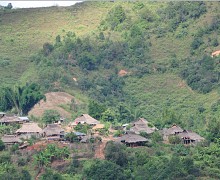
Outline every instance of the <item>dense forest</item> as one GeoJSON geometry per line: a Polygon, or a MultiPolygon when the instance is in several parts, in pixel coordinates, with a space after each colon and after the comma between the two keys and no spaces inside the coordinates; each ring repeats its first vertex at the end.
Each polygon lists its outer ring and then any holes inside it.
{"type": "MultiPolygon", "coordinates": [[[[69,140],[76,144],[76,149],[63,148],[49,144],[43,150],[34,152],[33,154],[23,153],[15,146],[8,150],[0,140],[0,174],[3,179],[33,179],[39,171],[40,179],[48,180],[57,179],[185,179],[220,179],[220,96],[219,92],[220,76],[220,56],[212,57],[211,53],[220,49],[220,2],[215,2],[122,2],[83,2],[61,10],[57,7],[51,8],[42,20],[38,13],[46,13],[45,11],[7,9],[0,10],[0,32],[3,36],[0,53],[0,68],[2,75],[0,90],[0,111],[25,115],[42,99],[46,100],[44,93],[52,92],[66,92],[76,97],[70,106],[61,107],[71,113],[70,122],[83,113],[87,113],[106,124],[116,126],[131,122],[141,117],[145,118],[160,130],[176,123],[185,129],[192,130],[202,135],[206,140],[196,146],[186,146],[174,140],[172,144],[163,144],[161,135],[157,132],[147,137],[151,140],[145,147],[137,148],[130,148],[112,141],[108,142],[105,148],[105,160],[94,159],[90,153],[88,157],[70,156],[78,151],[83,153],[93,151],[95,143],[91,142],[88,149],[80,149],[81,145],[75,141],[75,136],[68,136],[69,140]],[[75,24],[66,26],[58,31],[48,32],[54,35],[43,37],[44,26],[55,16],[61,16],[63,12],[67,19],[81,24],[76,28],[75,24]],[[38,42],[29,42],[21,31],[16,34],[9,29],[14,26],[11,19],[17,13],[21,13],[19,18],[23,18],[22,13],[27,14],[27,18],[22,21],[24,26],[28,25],[27,36],[36,36],[40,33],[38,42]],[[32,32],[30,24],[25,24],[32,11],[33,11],[36,23],[42,24],[42,28],[32,32]],[[81,13],[88,13],[91,7],[93,12],[98,14],[96,18],[87,20],[81,13]],[[68,163],[54,168],[52,163],[59,160],[68,163]],[[19,45],[21,39],[25,41],[26,45],[19,45]],[[16,51],[19,50],[20,54],[7,55],[16,51]],[[121,70],[125,71],[126,75],[120,75],[121,70]],[[87,21],[92,24],[83,25],[87,21]]],[[[55,111],[45,111],[44,116],[40,118],[32,117],[34,121],[47,124],[61,116],[55,111]]],[[[18,126],[0,126],[0,134],[15,131],[18,126]]],[[[77,127],[83,132],[87,131],[88,127],[77,127]]],[[[33,145],[37,140],[33,138],[28,142],[33,145]]],[[[68,21],[61,18],[58,24],[62,25],[62,21],[68,21]]],[[[15,21],[14,28],[20,29],[15,21]]]]}

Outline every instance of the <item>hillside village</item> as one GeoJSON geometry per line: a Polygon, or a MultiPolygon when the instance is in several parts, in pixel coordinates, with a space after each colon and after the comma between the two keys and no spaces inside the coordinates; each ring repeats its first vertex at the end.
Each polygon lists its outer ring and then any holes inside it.
{"type": "Polygon", "coordinates": [[[0,6],[0,124],[0,179],[11,180],[142,180],[193,180],[220,179],[220,44],[220,2],[198,1],[143,2],[139,1],[83,1],[67,7],[55,5],[51,7],[33,8],[14,8],[10,2],[7,6],[0,6]]]}
{"type": "Polygon", "coordinates": [[[39,127],[38,123],[32,121],[27,117],[8,116],[4,113],[0,112],[1,116],[0,121],[1,125],[10,125],[17,124],[21,126],[21,127],[11,134],[4,134],[1,139],[6,145],[10,145],[19,144],[19,148],[24,148],[28,147],[27,140],[31,138],[36,138],[40,141],[59,141],[63,143],[69,143],[67,136],[72,133],[74,134],[76,139],[75,142],[86,143],[90,142],[92,138],[93,139],[99,139],[100,142],[103,139],[109,139],[109,140],[122,143],[129,147],[146,146],[149,141],[150,143],[150,135],[153,133],[158,131],[163,138],[164,143],[177,143],[181,143],[185,145],[195,145],[200,142],[204,141],[205,139],[196,133],[189,130],[184,130],[180,127],[175,124],[169,128],[166,128],[159,130],[142,117],[133,122],[129,124],[124,124],[114,129],[111,125],[108,129],[104,124],[87,114],[83,114],[75,119],[73,122],[69,122],[66,126],[65,124],[65,120],[62,118],[58,121],[51,124],[44,125],[44,127],[39,127]],[[76,130],[80,126],[88,126],[87,132],[85,133],[76,130]],[[180,142],[178,142],[178,138],[175,142],[169,139],[173,137],[179,138],[180,142]],[[114,134],[117,130],[121,130],[121,134],[114,134]]]}

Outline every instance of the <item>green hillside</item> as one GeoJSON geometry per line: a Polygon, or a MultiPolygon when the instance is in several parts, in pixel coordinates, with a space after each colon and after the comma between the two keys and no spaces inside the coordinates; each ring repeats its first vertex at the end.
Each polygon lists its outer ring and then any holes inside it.
{"type": "MultiPolygon", "coordinates": [[[[54,42],[55,38],[58,34],[62,36],[66,34],[67,32],[72,31],[76,32],[79,35],[89,34],[96,30],[101,18],[108,10],[112,6],[108,6],[102,3],[94,5],[90,3],[88,4],[76,5],[72,7],[56,7],[38,8],[24,9],[0,10],[0,38],[1,36],[0,45],[0,64],[1,78],[0,82],[6,84],[12,84],[16,83],[25,72],[28,68],[33,68],[29,61],[31,54],[38,52],[45,42],[54,42]]],[[[35,74],[31,74],[31,76],[35,74]]]]}
{"type": "Polygon", "coordinates": [[[206,125],[210,120],[210,116],[218,116],[218,111],[213,112],[210,108],[217,103],[219,96],[217,92],[219,83],[216,79],[217,66],[213,66],[214,70],[205,69],[205,63],[201,64],[198,73],[193,64],[197,64],[204,55],[210,56],[211,52],[220,48],[218,17],[219,13],[219,3],[191,3],[187,2],[177,3],[159,3],[155,2],[141,3],[84,2],[71,7],[58,7],[10,10],[1,12],[1,78],[2,84],[23,84],[31,81],[39,83],[45,91],[66,91],[80,98],[84,93],[91,99],[103,104],[117,114],[119,102],[130,112],[130,118],[124,120],[121,115],[117,119],[124,122],[133,120],[136,113],[145,117],[159,126],[163,126],[163,111],[171,111],[178,117],[175,121],[182,122],[183,126],[202,131],[206,130],[206,125]],[[120,78],[117,74],[120,69],[126,69],[130,75],[120,78]],[[77,78],[77,82],[73,82],[72,78],[77,78]],[[194,122],[189,124],[189,120],[194,122]],[[200,108],[204,109],[201,113],[200,108]],[[199,120],[203,122],[198,124],[199,120]]]}
{"type": "MultiPolygon", "coordinates": [[[[171,145],[163,144],[159,133],[152,134],[148,147],[141,149],[109,146],[110,150],[105,150],[106,155],[112,151],[120,151],[112,155],[106,162],[111,169],[115,169],[119,179],[220,179],[219,155],[220,121],[220,57],[211,57],[212,52],[220,49],[220,2],[214,2],[119,2],[115,2],[83,2],[70,7],[59,7],[24,9],[0,10],[0,61],[1,83],[0,96],[1,102],[0,111],[17,111],[12,106],[4,87],[12,88],[25,85],[23,92],[31,92],[36,98],[34,102],[39,98],[28,85],[33,82],[37,84],[37,92],[41,88],[43,93],[62,91],[69,93],[77,99],[71,100],[71,106],[64,105],[60,107],[72,114],[72,119],[83,113],[87,113],[104,123],[116,127],[142,117],[146,119],[160,130],[178,123],[182,128],[197,132],[207,140],[203,143],[196,147],[186,147],[175,142],[171,145]],[[126,71],[127,75],[119,75],[120,70],[126,71]]],[[[73,159],[67,168],[43,172],[51,175],[52,179],[58,171],[64,179],[100,179],[99,173],[95,174],[96,170],[104,167],[105,162],[100,160],[79,160],[73,159]]],[[[23,104],[27,105],[32,96],[22,96],[22,88],[17,89],[23,104]]],[[[29,171],[36,174],[31,165],[29,171]]],[[[35,118],[36,121],[42,122],[41,118],[35,118]]],[[[123,132],[117,130],[118,135],[123,132]]],[[[46,149],[41,155],[46,154],[46,149]]],[[[28,107],[23,112],[27,112],[28,107]]]]}

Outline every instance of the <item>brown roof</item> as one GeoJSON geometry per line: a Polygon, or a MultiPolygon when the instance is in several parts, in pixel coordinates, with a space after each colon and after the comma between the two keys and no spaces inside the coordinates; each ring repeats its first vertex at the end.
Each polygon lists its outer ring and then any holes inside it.
{"type": "Polygon", "coordinates": [[[141,142],[145,142],[149,141],[145,138],[139,135],[135,134],[126,134],[121,137],[119,137],[116,141],[128,143],[133,143],[141,142]]]}
{"type": "Polygon", "coordinates": [[[183,139],[185,138],[190,139],[195,141],[199,141],[206,140],[198,134],[194,132],[185,130],[177,135],[179,136],[179,137],[183,139]]]}
{"type": "Polygon", "coordinates": [[[61,128],[60,125],[56,124],[48,124],[47,127],[46,126],[43,130],[43,133],[47,134],[45,135],[48,136],[57,135],[64,134],[64,129],[61,128]]]}
{"type": "Polygon", "coordinates": [[[22,141],[15,135],[4,135],[1,139],[5,144],[12,143],[21,143],[22,141]]]}
{"type": "Polygon", "coordinates": [[[87,114],[82,114],[81,116],[77,117],[74,121],[74,122],[79,123],[80,122],[81,123],[85,123],[90,125],[94,125],[99,124],[101,123],[89,115],[87,114]]]}
{"type": "Polygon", "coordinates": [[[141,132],[147,132],[145,133],[150,134],[157,130],[157,128],[155,127],[150,127],[148,126],[149,122],[143,118],[140,118],[140,119],[132,124],[133,127],[130,128],[130,131],[135,132],[137,134],[139,134],[141,132]]]}
{"type": "Polygon", "coordinates": [[[0,123],[9,123],[18,122],[22,122],[25,121],[16,116],[4,116],[0,119],[0,123]]]}
{"type": "Polygon", "coordinates": [[[165,129],[167,128],[163,129],[162,134],[163,132],[163,135],[167,136],[172,135],[183,132],[183,129],[176,125],[173,125],[173,126],[167,129],[165,129]]]}
{"type": "Polygon", "coordinates": [[[98,129],[102,129],[106,126],[103,124],[97,124],[91,129],[95,130],[98,129]]]}
{"type": "Polygon", "coordinates": [[[21,125],[23,126],[15,132],[17,133],[42,133],[42,129],[39,127],[37,123],[25,123],[21,125]]]}

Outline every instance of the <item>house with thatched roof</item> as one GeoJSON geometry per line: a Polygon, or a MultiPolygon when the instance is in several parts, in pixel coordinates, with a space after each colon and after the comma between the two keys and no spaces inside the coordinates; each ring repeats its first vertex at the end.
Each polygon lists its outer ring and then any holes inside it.
{"type": "Polygon", "coordinates": [[[132,128],[131,126],[130,131],[135,133],[136,134],[140,134],[142,132],[146,132],[144,133],[150,134],[156,131],[158,129],[155,127],[149,127],[150,125],[148,121],[143,118],[141,118],[135,122],[131,124],[132,128]]]}
{"type": "Polygon", "coordinates": [[[77,124],[87,124],[93,126],[99,124],[100,124],[100,122],[89,115],[87,114],[82,114],[82,115],[78,117],[73,121],[77,124]]]}
{"type": "Polygon", "coordinates": [[[30,120],[26,117],[22,117],[12,116],[8,116],[4,115],[0,120],[0,124],[5,124],[6,125],[10,124],[23,123],[27,122],[30,120]]]}
{"type": "Polygon", "coordinates": [[[174,135],[176,135],[183,132],[183,129],[175,124],[173,125],[169,128],[167,129],[168,128],[164,128],[161,132],[162,135],[164,140],[167,141],[168,141],[169,136],[174,135]]]}
{"type": "Polygon", "coordinates": [[[22,127],[16,131],[16,134],[21,135],[19,136],[25,139],[29,139],[32,136],[41,137],[42,135],[42,130],[38,125],[37,123],[26,123],[22,124],[22,127]]]}
{"type": "Polygon", "coordinates": [[[129,134],[125,134],[122,136],[116,139],[116,142],[120,142],[130,147],[142,146],[145,145],[146,141],[147,143],[148,141],[149,140],[139,135],[130,133],[129,134]]]}
{"type": "Polygon", "coordinates": [[[48,124],[43,130],[43,136],[47,138],[45,139],[52,140],[60,140],[64,138],[64,128],[63,130],[59,124],[48,124]]]}
{"type": "Polygon", "coordinates": [[[21,144],[22,142],[19,138],[18,136],[14,135],[4,135],[1,139],[4,143],[6,145],[21,144]]]}
{"type": "Polygon", "coordinates": [[[195,144],[199,142],[206,140],[198,134],[194,132],[188,130],[184,130],[184,131],[176,135],[179,136],[182,140],[183,144],[195,144]]]}

